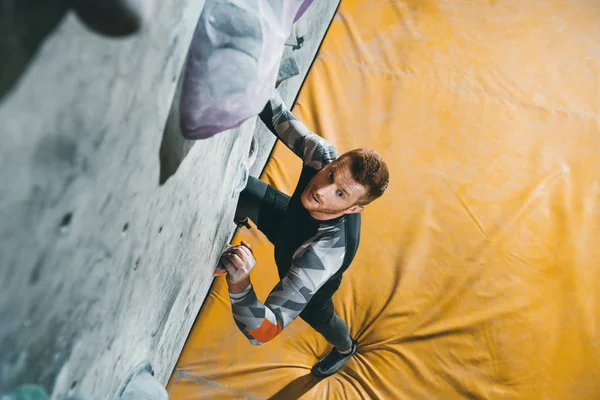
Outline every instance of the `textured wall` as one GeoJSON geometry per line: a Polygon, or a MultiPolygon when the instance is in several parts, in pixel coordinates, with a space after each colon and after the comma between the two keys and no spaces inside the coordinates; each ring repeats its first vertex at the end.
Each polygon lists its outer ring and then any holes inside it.
{"type": "MultiPolygon", "coordinates": [[[[69,393],[83,393],[95,399],[109,398],[134,366],[145,360],[151,361],[160,380],[166,383],[196,315],[210,287],[215,261],[233,230],[232,220],[237,196],[232,190],[239,184],[241,162],[245,162],[256,125],[254,118],[237,129],[194,144],[175,140],[171,128],[164,133],[175,90],[203,1],[177,0],[157,3],[151,26],[128,38],[107,38],[89,30],[69,11],[49,24],[56,27],[40,34],[26,68],[15,75],[21,78],[0,97],[0,247],[0,392],[24,382],[42,383],[58,399],[69,393]]],[[[301,74],[281,84],[284,100],[293,101],[335,10],[329,0],[316,1],[297,26],[305,41],[297,56],[301,74]]],[[[256,169],[263,165],[273,144],[272,136],[263,138],[256,169]]],[[[267,135],[261,126],[258,135],[267,135]]]]}
{"type": "Polygon", "coordinates": [[[85,28],[73,14],[68,14],[47,37],[13,91],[5,96],[0,107],[2,138],[0,161],[0,214],[2,239],[0,281],[0,390],[24,382],[37,382],[60,394],[70,390],[101,395],[111,390],[134,364],[149,358],[160,372],[176,360],[176,347],[187,334],[185,322],[176,327],[169,313],[193,313],[211,281],[201,268],[217,250],[219,240],[198,244],[199,232],[216,232],[219,219],[203,218],[203,210],[212,205],[219,211],[228,204],[217,203],[227,188],[204,180],[201,171],[212,167],[229,180],[236,171],[228,165],[226,154],[244,144],[225,136],[195,149],[212,145],[211,158],[198,157],[186,166],[188,176],[159,189],[158,148],[175,87],[203,2],[182,0],[160,5],[150,29],[125,39],[106,38],[85,28]],[[214,242],[215,248],[202,245],[214,242]]]}

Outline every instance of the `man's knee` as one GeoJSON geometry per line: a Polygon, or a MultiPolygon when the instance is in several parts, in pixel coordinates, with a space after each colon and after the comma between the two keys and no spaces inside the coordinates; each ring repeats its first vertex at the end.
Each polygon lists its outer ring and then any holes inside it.
{"type": "Polygon", "coordinates": [[[255,209],[259,206],[252,203],[252,197],[246,193],[242,192],[239,197],[235,212],[234,218],[236,222],[244,220],[249,217],[255,223],[257,223],[256,218],[257,218],[258,210],[255,209]]]}
{"type": "Polygon", "coordinates": [[[261,206],[267,190],[267,185],[258,179],[253,177],[250,177],[244,190],[240,193],[235,213],[235,221],[241,221],[247,218],[251,219],[256,224],[258,224],[258,219],[261,206]]]}

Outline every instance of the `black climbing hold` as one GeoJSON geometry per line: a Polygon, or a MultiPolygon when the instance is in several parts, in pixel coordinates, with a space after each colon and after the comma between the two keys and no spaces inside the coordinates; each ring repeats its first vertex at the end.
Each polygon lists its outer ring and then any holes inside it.
{"type": "Polygon", "coordinates": [[[60,231],[61,233],[65,233],[70,225],[72,221],[72,212],[67,212],[62,218],[60,222],[60,227],[59,225],[60,231]]]}

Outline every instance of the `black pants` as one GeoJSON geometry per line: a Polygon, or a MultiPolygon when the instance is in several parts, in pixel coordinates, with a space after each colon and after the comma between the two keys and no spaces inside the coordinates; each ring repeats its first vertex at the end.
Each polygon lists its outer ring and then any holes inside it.
{"type": "MultiPolygon", "coordinates": [[[[280,229],[285,229],[281,225],[290,197],[258,179],[250,176],[246,187],[240,195],[235,216],[236,220],[251,219],[272,243],[276,244],[276,238],[280,229]]],[[[324,336],[326,340],[341,350],[350,349],[352,343],[346,323],[336,314],[331,297],[315,302],[310,301],[300,314],[301,318],[308,323],[311,327],[324,336]]],[[[279,277],[283,278],[281,269],[278,267],[279,277]]]]}

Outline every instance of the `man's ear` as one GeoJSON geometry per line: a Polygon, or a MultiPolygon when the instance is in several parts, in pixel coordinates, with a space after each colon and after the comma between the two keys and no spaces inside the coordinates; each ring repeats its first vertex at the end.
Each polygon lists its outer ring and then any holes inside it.
{"type": "Polygon", "coordinates": [[[345,214],[350,214],[362,212],[361,211],[365,208],[359,205],[355,205],[349,208],[349,209],[345,211],[345,214]]]}

